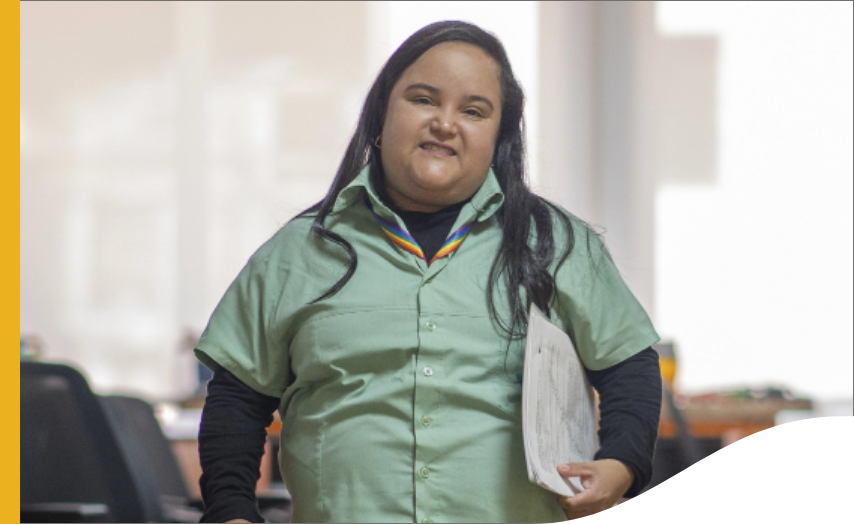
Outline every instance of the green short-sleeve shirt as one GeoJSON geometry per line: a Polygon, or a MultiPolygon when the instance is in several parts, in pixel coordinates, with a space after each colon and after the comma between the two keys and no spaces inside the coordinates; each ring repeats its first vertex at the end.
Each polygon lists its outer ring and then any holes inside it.
{"type": "MultiPolygon", "coordinates": [[[[221,365],[258,392],[279,398],[282,423],[280,465],[294,502],[294,522],[552,522],[566,519],[553,494],[528,482],[521,428],[521,378],[524,341],[509,343],[490,316],[486,296],[488,274],[502,238],[496,215],[504,199],[492,170],[472,200],[464,206],[452,231],[473,220],[473,226],[457,252],[430,264],[390,242],[364,200],[366,194],[377,214],[405,229],[404,222],[383,204],[372,189],[366,168],[340,195],[325,225],[351,243],[358,257],[357,269],[348,283],[332,297],[310,305],[345,274],[348,260],[343,249],[310,233],[311,218],[296,218],[281,229],[252,256],[215,310],[196,348],[197,357],[208,366],[221,365]]],[[[558,294],[551,320],[570,334],[586,367],[599,370],[620,362],[659,340],[648,317],[624,283],[599,238],[569,214],[575,233],[575,249],[557,273],[558,294]]],[[[499,289],[499,303],[507,292],[499,289]]]]}

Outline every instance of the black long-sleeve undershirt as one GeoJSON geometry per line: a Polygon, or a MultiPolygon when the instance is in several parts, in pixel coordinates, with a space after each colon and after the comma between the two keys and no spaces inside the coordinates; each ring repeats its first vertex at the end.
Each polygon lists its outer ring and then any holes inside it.
{"type": "Polygon", "coordinates": [[[222,367],[215,369],[213,377],[208,383],[199,436],[199,449],[202,472],[200,480],[201,493],[204,503],[204,511],[201,522],[223,522],[233,519],[241,518],[254,522],[264,522],[259,511],[255,494],[256,486],[260,476],[260,465],[267,437],[266,428],[273,422],[273,414],[279,404],[279,399],[258,393],[222,367]]]}
{"type": "Polygon", "coordinates": [[[658,430],[662,396],[661,377],[657,352],[650,347],[610,368],[598,371],[587,370],[587,377],[599,395],[600,421],[599,437],[601,446],[594,458],[599,459],[611,458],[619,460],[628,466],[634,474],[633,483],[624,496],[631,497],[638,495],[651,481],[653,469],[653,457],[658,430]]]}

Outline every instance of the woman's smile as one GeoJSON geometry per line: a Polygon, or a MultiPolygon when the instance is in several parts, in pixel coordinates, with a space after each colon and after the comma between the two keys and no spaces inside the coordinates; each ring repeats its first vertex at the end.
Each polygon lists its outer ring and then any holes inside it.
{"type": "Polygon", "coordinates": [[[445,158],[453,156],[456,156],[456,151],[451,147],[447,145],[436,142],[425,142],[420,145],[420,149],[421,149],[434,156],[441,158],[445,158]]]}

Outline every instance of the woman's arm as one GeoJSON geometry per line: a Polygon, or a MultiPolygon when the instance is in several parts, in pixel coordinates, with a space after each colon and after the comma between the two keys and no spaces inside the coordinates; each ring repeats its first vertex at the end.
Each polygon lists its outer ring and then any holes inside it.
{"type": "Polygon", "coordinates": [[[574,464],[559,470],[564,477],[579,476],[586,489],[585,494],[569,498],[558,498],[568,518],[576,518],[594,513],[610,507],[621,497],[634,497],[650,482],[652,475],[653,457],[658,431],[662,393],[661,378],[657,353],[650,347],[610,368],[598,371],[587,370],[588,379],[599,394],[600,410],[600,447],[592,463],[574,464]]]}
{"type": "Polygon", "coordinates": [[[208,392],[203,411],[199,437],[199,450],[202,469],[200,484],[204,507],[204,512],[201,522],[223,522],[235,519],[244,519],[251,522],[264,522],[258,509],[255,492],[260,473],[260,465],[267,437],[266,427],[272,423],[274,411],[278,408],[279,399],[256,392],[222,367],[215,369],[214,376],[208,384],[208,392]]]}

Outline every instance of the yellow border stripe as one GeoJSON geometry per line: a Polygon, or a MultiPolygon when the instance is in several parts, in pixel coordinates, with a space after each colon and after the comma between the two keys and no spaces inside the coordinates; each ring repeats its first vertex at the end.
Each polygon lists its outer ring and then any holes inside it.
{"type": "Polygon", "coordinates": [[[7,423],[2,432],[2,443],[4,470],[0,487],[3,502],[0,520],[4,522],[20,522],[20,382],[19,361],[13,362],[15,347],[20,345],[20,145],[20,2],[4,0],[2,4],[2,25],[0,51],[3,75],[0,111],[3,124],[0,139],[4,169],[2,193],[3,202],[0,206],[2,229],[2,243],[7,250],[2,258],[2,284],[3,307],[2,318],[4,334],[2,376],[4,419],[7,423]]]}

